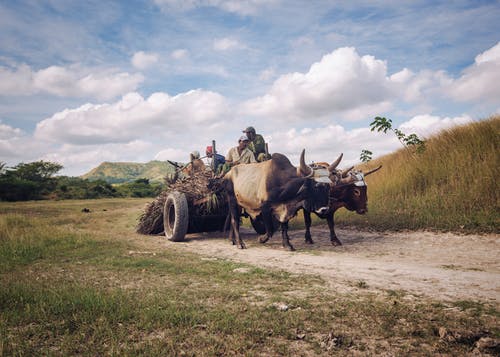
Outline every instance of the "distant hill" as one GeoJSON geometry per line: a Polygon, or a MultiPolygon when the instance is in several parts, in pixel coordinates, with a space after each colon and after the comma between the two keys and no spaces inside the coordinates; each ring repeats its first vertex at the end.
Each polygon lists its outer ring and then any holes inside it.
{"type": "Polygon", "coordinates": [[[174,173],[175,169],[173,165],[166,161],[159,161],[156,160],[145,163],[119,162],[104,162],[89,172],[79,177],[93,181],[101,179],[109,183],[118,183],[131,182],[138,179],[143,178],[149,179],[152,182],[163,182],[166,175],[174,173]]]}

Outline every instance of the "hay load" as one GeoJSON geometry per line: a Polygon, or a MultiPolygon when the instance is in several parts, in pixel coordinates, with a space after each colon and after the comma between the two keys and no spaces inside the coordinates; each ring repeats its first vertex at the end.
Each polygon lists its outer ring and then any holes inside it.
{"type": "MultiPolygon", "coordinates": [[[[200,217],[227,216],[227,205],[223,193],[211,191],[207,186],[210,179],[213,179],[213,173],[209,170],[193,172],[192,175],[174,180],[170,177],[166,178],[168,188],[164,191],[152,202],[146,205],[139,219],[139,222],[136,228],[136,232],[142,234],[159,234],[164,231],[163,218],[163,211],[166,199],[170,193],[175,191],[183,193],[186,197],[188,205],[189,217],[189,227],[188,232],[203,231],[203,227],[200,224],[200,217]]],[[[207,219],[201,220],[206,221],[207,219]]]]}

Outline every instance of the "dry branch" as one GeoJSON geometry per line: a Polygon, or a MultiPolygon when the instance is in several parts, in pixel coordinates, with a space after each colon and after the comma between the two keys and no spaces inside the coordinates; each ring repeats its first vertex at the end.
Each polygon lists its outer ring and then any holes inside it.
{"type": "Polygon", "coordinates": [[[196,172],[192,175],[187,177],[178,179],[169,184],[168,188],[156,197],[154,201],[146,205],[139,219],[139,222],[136,228],[136,232],[142,234],[159,234],[163,232],[163,208],[168,195],[171,191],[177,191],[185,194],[188,204],[190,215],[221,214],[226,214],[227,210],[224,198],[220,192],[216,193],[207,187],[210,179],[214,179],[211,171],[207,170],[202,172],[196,172]]]}

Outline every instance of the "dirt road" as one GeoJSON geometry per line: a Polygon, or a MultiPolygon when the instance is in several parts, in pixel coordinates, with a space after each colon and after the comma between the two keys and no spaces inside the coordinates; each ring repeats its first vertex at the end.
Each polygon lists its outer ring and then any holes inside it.
{"type": "Polygon", "coordinates": [[[235,247],[219,233],[192,234],[187,236],[185,242],[175,243],[168,241],[163,237],[158,237],[156,242],[168,249],[179,249],[195,252],[212,259],[217,258],[247,263],[257,266],[284,270],[298,274],[311,274],[320,275],[336,291],[353,291],[360,288],[375,291],[404,290],[410,300],[421,295],[442,300],[475,300],[498,305],[500,301],[500,235],[462,235],[425,232],[385,233],[360,231],[352,229],[338,229],[337,234],[344,244],[340,247],[333,247],[329,242],[327,226],[318,226],[311,229],[315,245],[304,244],[303,230],[291,231],[291,242],[298,251],[292,253],[281,248],[281,237],[278,232],[267,244],[260,244],[254,231],[242,229],[244,239],[248,249],[242,250],[235,247]]]}

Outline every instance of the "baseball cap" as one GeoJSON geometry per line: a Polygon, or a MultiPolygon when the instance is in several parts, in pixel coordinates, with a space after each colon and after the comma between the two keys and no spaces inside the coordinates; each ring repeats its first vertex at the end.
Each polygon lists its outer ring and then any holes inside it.
{"type": "Polygon", "coordinates": [[[212,153],[213,152],[212,147],[213,146],[207,146],[206,149],[206,153],[212,153]]]}
{"type": "Polygon", "coordinates": [[[245,136],[241,136],[238,141],[238,142],[245,141],[249,141],[249,139],[245,136]]]}
{"type": "Polygon", "coordinates": [[[255,132],[255,129],[251,126],[248,127],[243,131],[244,133],[249,132],[255,132]]]}

